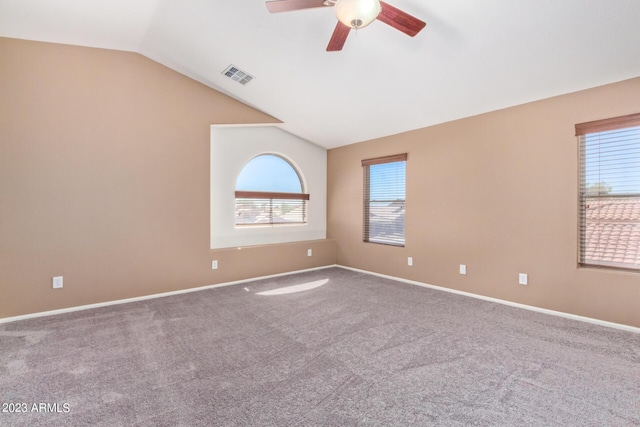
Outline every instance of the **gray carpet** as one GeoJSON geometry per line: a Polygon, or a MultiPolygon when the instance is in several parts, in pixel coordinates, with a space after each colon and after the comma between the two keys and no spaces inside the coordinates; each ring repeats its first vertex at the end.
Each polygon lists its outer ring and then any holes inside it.
{"type": "Polygon", "coordinates": [[[0,425],[130,426],[134,425],[299,426],[467,426],[640,426],[640,334],[601,327],[410,285],[337,268],[323,270],[187,294],[0,325],[0,409],[11,409],[8,404],[27,404],[27,413],[0,412],[0,425]],[[255,293],[326,278],[330,282],[311,291],[264,297],[255,293]]]}

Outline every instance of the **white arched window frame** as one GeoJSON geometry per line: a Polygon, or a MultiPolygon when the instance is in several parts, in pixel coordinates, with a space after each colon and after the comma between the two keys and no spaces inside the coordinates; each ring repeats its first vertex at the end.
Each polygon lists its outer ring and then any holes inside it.
{"type": "MultiPolygon", "coordinates": [[[[307,224],[307,206],[310,196],[305,191],[305,182],[300,172],[293,162],[285,156],[277,153],[262,153],[246,163],[236,181],[235,200],[235,227],[302,224],[307,224]],[[296,181],[293,185],[299,192],[289,192],[277,191],[280,187],[277,179],[273,180],[270,171],[274,176],[277,171],[255,169],[255,160],[263,160],[268,158],[272,162],[277,159],[278,167],[290,168],[287,179],[296,181]],[[269,183],[274,187],[265,189],[263,184],[257,184],[247,186],[240,187],[239,183],[240,177],[244,172],[255,174],[254,180],[258,179],[269,183]]],[[[286,182],[288,188],[292,188],[291,182],[286,182]]]]}

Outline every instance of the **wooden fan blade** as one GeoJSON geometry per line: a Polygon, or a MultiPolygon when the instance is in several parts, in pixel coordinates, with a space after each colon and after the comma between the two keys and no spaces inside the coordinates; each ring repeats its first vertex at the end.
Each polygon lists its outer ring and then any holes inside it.
{"type": "Polygon", "coordinates": [[[332,6],[331,4],[327,5],[324,2],[324,0],[275,0],[273,1],[266,1],[266,7],[270,13],[275,13],[291,11],[312,8],[332,6]]]}
{"type": "Polygon", "coordinates": [[[426,23],[380,0],[381,7],[381,11],[377,18],[379,20],[412,37],[421,31],[426,25],[426,23]]]}
{"type": "Polygon", "coordinates": [[[326,51],[338,51],[342,50],[347,38],[351,28],[345,25],[338,21],[328,45],[326,51]]]}

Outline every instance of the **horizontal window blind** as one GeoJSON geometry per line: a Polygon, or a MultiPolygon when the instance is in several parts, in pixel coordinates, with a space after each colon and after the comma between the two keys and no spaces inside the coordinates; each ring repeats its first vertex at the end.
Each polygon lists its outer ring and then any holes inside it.
{"type": "Polygon", "coordinates": [[[405,246],[405,218],[406,154],[380,158],[363,160],[362,164],[364,171],[364,241],[368,242],[400,246],[405,246]]]}
{"type": "Polygon", "coordinates": [[[579,264],[630,269],[640,269],[640,115],[631,115],[622,117],[576,125],[576,133],[579,137],[580,148],[579,249],[579,264]]]}
{"type": "Polygon", "coordinates": [[[297,224],[306,223],[307,219],[307,202],[309,199],[309,194],[295,193],[286,193],[243,191],[236,191],[235,195],[236,199],[235,208],[235,225],[247,225],[274,224],[297,224]]]}

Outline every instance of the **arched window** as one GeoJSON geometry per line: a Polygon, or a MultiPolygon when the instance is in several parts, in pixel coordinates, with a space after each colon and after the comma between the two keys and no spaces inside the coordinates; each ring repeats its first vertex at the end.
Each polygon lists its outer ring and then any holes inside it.
{"type": "Polygon", "coordinates": [[[284,158],[275,154],[262,154],[252,159],[244,166],[239,175],[236,183],[235,200],[235,222],[236,226],[267,224],[299,224],[307,222],[307,202],[310,196],[304,192],[304,185],[300,175],[293,165],[284,158]]]}

